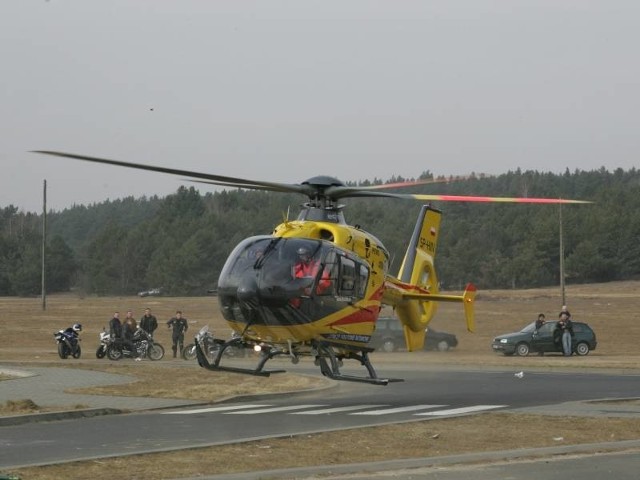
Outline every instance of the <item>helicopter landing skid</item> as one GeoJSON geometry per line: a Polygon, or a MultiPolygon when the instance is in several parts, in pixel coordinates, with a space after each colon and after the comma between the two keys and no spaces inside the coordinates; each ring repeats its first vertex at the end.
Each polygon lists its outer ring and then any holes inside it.
{"type": "Polygon", "coordinates": [[[258,364],[255,369],[251,369],[239,367],[221,366],[220,362],[226,348],[233,345],[236,342],[232,341],[221,344],[223,345],[218,350],[213,363],[211,363],[201,348],[198,342],[196,342],[196,352],[199,365],[202,367],[212,371],[225,371],[237,373],[250,374],[250,375],[267,377],[275,373],[283,373],[287,370],[270,370],[272,371],[263,370],[265,364],[268,360],[283,352],[277,352],[270,354],[264,354],[262,355],[258,364]]]}
{"type": "Polygon", "coordinates": [[[345,375],[340,372],[341,359],[336,354],[331,344],[323,342],[317,342],[315,346],[318,352],[316,358],[316,362],[320,367],[322,374],[330,378],[337,380],[359,382],[385,386],[389,383],[394,382],[401,382],[405,379],[395,378],[379,378],[376,373],[374,368],[369,359],[368,351],[355,352],[350,352],[345,358],[358,360],[367,370],[369,377],[362,377],[351,375],[345,375]]]}

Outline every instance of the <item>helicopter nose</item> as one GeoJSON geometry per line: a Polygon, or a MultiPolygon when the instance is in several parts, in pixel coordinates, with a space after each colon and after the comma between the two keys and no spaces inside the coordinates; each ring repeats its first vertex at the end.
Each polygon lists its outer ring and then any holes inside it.
{"type": "Polygon", "coordinates": [[[258,292],[258,288],[255,277],[244,277],[241,281],[237,289],[237,297],[239,301],[243,302],[248,303],[255,300],[258,292]]]}

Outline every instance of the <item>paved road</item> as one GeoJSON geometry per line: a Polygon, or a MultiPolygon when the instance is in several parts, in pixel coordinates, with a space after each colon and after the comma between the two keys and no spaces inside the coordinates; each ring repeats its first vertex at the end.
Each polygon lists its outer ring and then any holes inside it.
{"type": "Polygon", "coordinates": [[[5,373],[16,376],[16,378],[0,382],[0,403],[26,399],[30,399],[41,407],[55,407],[81,405],[94,409],[107,408],[111,409],[144,410],[189,405],[199,403],[186,400],[134,397],[125,397],[94,395],[68,394],[65,390],[83,387],[120,384],[135,381],[134,377],[88,370],[56,367],[30,367],[26,369],[0,365],[0,373],[5,373]]]}
{"type": "MultiPolygon", "coordinates": [[[[604,375],[527,372],[521,379],[509,371],[434,371],[411,371],[401,372],[406,381],[389,387],[379,387],[341,382],[332,390],[222,404],[211,407],[185,407],[186,402],[168,400],[82,396],[87,405],[95,407],[98,403],[133,410],[132,414],[59,421],[15,426],[4,426],[0,432],[0,467],[42,464],[75,459],[120,456],[122,452],[139,453],[218,444],[277,435],[286,435],[451,415],[495,409],[542,409],[551,413],[566,414],[568,408],[574,414],[639,415],[639,410],[622,405],[616,406],[586,403],[582,400],[612,396],[629,397],[637,395],[638,377],[633,375],[604,375]],[[32,449],[35,441],[44,449],[32,449]],[[161,411],[148,411],[149,408],[166,408],[161,411]],[[64,446],[58,439],[65,437],[64,446]]],[[[77,403],[60,392],[60,385],[69,386],[69,369],[30,369],[35,376],[0,382],[0,402],[7,398],[31,398],[40,404],[61,405],[64,400],[77,403]]],[[[74,371],[72,380],[78,387],[84,377],[92,384],[117,380],[111,375],[85,371],[74,371]]]]}

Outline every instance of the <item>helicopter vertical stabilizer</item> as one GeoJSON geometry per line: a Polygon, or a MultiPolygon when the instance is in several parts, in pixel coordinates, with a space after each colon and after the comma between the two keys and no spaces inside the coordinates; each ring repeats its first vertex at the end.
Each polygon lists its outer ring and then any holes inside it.
{"type": "MultiPolygon", "coordinates": [[[[398,275],[401,281],[417,287],[431,294],[438,294],[438,283],[434,263],[440,228],[441,212],[428,205],[423,205],[398,275]]],[[[397,314],[404,326],[405,340],[409,351],[418,350],[423,348],[426,327],[437,310],[437,302],[421,299],[416,299],[398,304],[395,309],[397,314]]]]}

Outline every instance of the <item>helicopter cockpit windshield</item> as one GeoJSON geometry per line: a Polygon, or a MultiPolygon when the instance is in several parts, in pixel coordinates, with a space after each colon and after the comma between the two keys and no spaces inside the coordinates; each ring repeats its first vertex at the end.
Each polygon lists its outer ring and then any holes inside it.
{"type": "Polygon", "coordinates": [[[344,307],[344,303],[364,297],[369,273],[369,266],[353,255],[330,242],[317,239],[289,238],[266,236],[256,236],[244,240],[237,246],[229,257],[221,273],[218,284],[218,297],[226,320],[246,320],[250,316],[252,323],[270,323],[268,318],[277,318],[281,323],[284,317],[301,315],[312,320],[344,307]]]}

